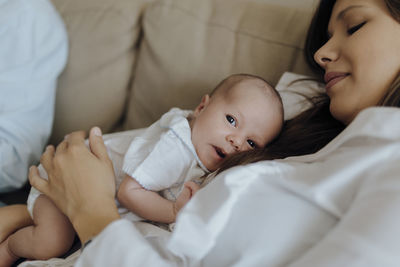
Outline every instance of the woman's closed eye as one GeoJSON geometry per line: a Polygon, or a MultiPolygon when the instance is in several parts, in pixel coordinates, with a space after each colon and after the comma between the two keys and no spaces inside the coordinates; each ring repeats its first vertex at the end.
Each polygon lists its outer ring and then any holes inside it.
{"type": "Polygon", "coordinates": [[[362,22],[362,23],[355,25],[357,26],[350,27],[347,31],[348,34],[351,35],[353,34],[361,28],[366,24],[366,22],[362,22]]]}
{"type": "Polygon", "coordinates": [[[229,123],[233,126],[236,127],[236,122],[235,118],[230,115],[226,115],[226,118],[229,123]]]}

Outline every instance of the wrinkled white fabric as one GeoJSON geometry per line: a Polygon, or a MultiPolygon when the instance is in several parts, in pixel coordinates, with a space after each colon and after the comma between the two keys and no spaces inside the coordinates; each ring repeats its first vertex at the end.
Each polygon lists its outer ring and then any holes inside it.
{"type": "Polygon", "coordinates": [[[132,177],[146,189],[154,191],[161,191],[162,195],[170,200],[175,201],[183,186],[184,182],[197,179],[209,173],[198,157],[191,140],[191,129],[187,117],[193,113],[192,111],[173,108],[149,127],[139,136],[134,138],[125,155],[122,170],[127,174],[132,177]]]}
{"type": "Polygon", "coordinates": [[[169,236],[144,236],[127,220],[115,221],[102,231],[83,252],[75,266],[276,266],[308,267],[313,266],[400,266],[400,176],[400,108],[371,108],[361,112],[343,132],[323,149],[315,154],[272,161],[266,161],[231,169],[219,175],[206,187],[199,191],[178,216],[175,231],[169,236]]]}
{"type": "Polygon", "coordinates": [[[50,134],[54,115],[54,107],[57,77],[66,65],[68,45],[67,34],[62,20],[49,0],[0,0],[0,192],[5,192],[21,187],[27,180],[28,165],[38,162],[50,134]]]}

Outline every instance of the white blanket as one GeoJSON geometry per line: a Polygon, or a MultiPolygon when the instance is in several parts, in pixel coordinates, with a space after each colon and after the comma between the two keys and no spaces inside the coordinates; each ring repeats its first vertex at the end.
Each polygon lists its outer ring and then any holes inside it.
{"type": "MultiPolygon", "coordinates": [[[[233,168],[219,175],[196,195],[181,212],[174,231],[171,235],[163,232],[146,231],[126,220],[118,220],[108,226],[85,250],[76,262],[76,266],[253,266],[287,266],[298,267],[321,266],[399,266],[400,260],[400,123],[400,108],[370,108],[359,114],[346,130],[323,149],[315,154],[281,160],[260,162],[242,167],[233,168]]],[[[20,266],[42,266],[30,262],[20,266]]]]}

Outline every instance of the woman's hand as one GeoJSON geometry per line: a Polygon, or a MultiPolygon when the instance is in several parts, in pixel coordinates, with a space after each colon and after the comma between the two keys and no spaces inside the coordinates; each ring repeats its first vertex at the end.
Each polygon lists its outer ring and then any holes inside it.
{"type": "Polygon", "coordinates": [[[70,134],[58,145],[56,149],[52,146],[48,146],[42,156],[40,161],[48,175],[48,181],[39,176],[38,168],[34,166],[30,168],[29,175],[30,184],[50,198],[61,211],[69,217],[82,242],[84,242],[98,233],[111,222],[119,218],[114,199],[115,195],[115,180],[112,162],[109,158],[101,136],[101,132],[99,128],[95,127],[90,131],[89,141],[91,152],[84,143],[85,136],[84,132],[75,132],[70,134]]]}

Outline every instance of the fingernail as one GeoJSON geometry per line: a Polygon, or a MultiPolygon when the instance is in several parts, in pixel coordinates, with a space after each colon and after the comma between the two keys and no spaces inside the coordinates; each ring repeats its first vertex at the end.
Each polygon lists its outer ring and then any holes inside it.
{"type": "Polygon", "coordinates": [[[99,127],[94,127],[93,130],[93,134],[97,136],[102,136],[102,135],[101,131],[99,127]]]}
{"type": "Polygon", "coordinates": [[[64,140],[68,138],[69,134],[68,134],[64,136],[64,140]]]}

